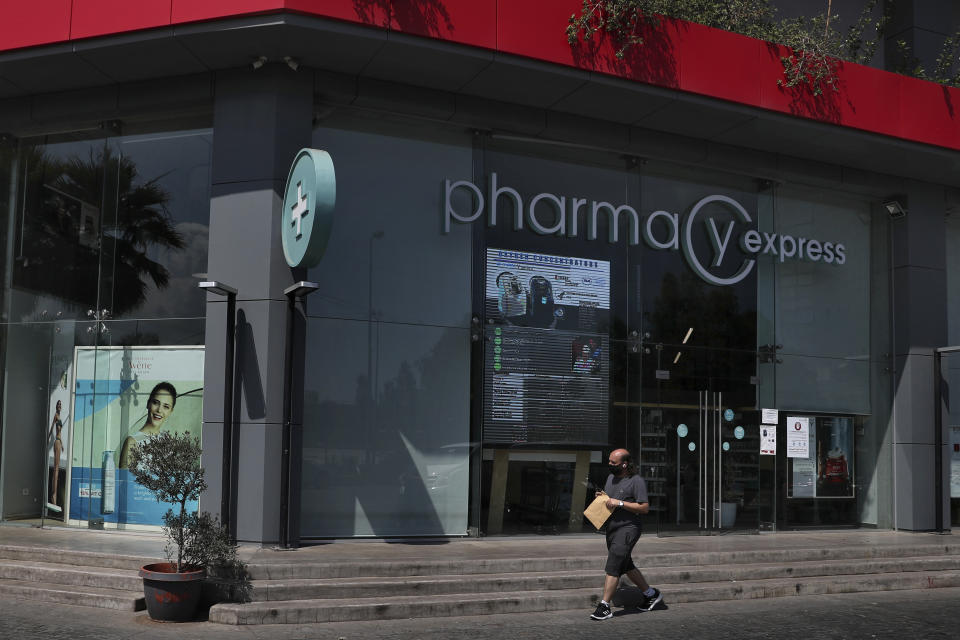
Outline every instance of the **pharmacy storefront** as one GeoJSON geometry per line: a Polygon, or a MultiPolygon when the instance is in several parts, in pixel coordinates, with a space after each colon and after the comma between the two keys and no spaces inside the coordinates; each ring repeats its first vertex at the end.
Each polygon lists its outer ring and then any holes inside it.
{"type": "MultiPolygon", "coordinates": [[[[163,509],[129,478],[129,449],[160,431],[188,432],[201,438],[208,489],[193,507],[219,515],[239,541],[291,546],[329,539],[591,534],[582,511],[605,481],[609,451],[628,447],[649,489],[648,535],[692,535],[854,527],[927,531],[960,524],[960,411],[960,354],[944,350],[935,383],[935,352],[960,344],[960,143],[941,87],[850,64],[844,94],[810,104],[749,74],[717,88],[695,71],[734,37],[744,59],[765,73],[766,43],[687,24],[672,47],[686,59],[652,78],[570,55],[566,10],[548,25],[524,12],[527,3],[449,2],[451,32],[436,21],[385,25],[346,3],[317,3],[296,13],[253,0],[250,8],[183,16],[161,6],[159,23],[25,40],[0,51],[0,421],[0,517],[4,522],[157,531],[163,509]],[[290,167],[304,148],[329,161],[313,183],[290,167]],[[918,125],[902,113],[923,113],[935,136],[918,125]],[[307,251],[296,244],[315,233],[325,241],[307,251]]],[[[100,10],[74,1],[74,17],[100,10]]]]}
{"type": "Polygon", "coordinates": [[[869,195],[812,187],[772,184],[744,176],[517,140],[475,139],[459,131],[426,133],[410,123],[372,132],[359,116],[347,114],[314,131],[314,146],[329,151],[336,165],[338,213],[326,256],[309,274],[325,294],[309,306],[302,500],[304,537],[578,533],[592,530],[581,511],[605,479],[608,450],[625,446],[634,453],[651,495],[647,528],[664,534],[890,524],[891,513],[880,495],[891,470],[884,449],[890,412],[889,345],[889,218],[869,195]],[[802,447],[791,452],[793,423],[804,424],[802,447]]]}

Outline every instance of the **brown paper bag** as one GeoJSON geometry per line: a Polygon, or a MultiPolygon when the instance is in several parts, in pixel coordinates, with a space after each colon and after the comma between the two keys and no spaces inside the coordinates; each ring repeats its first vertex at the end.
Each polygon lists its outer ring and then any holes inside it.
{"type": "Polygon", "coordinates": [[[613,511],[606,504],[608,497],[605,493],[601,493],[584,511],[584,516],[599,530],[611,515],[613,511]]]}

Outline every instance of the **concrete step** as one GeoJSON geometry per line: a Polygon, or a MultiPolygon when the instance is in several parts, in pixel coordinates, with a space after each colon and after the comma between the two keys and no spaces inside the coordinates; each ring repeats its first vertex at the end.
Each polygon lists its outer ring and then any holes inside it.
{"type": "MultiPolygon", "coordinates": [[[[599,599],[599,584],[591,588],[472,594],[410,595],[367,598],[290,600],[281,602],[224,603],[212,606],[209,616],[211,622],[236,625],[287,624],[427,617],[463,616],[571,609],[582,608],[586,616],[599,599]]],[[[919,571],[858,576],[819,576],[815,577],[659,585],[667,605],[671,603],[889,590],[951,587],[960,586],[960,571],[919,571]]],[[[632,604],[640,593],[635,587],[618,591],[617,604],[632,604]]]]}
{"type": "MultiPolygon", "coordinates": [[[[589,588],[596,585],[603,562],[599,559],[590,570],[492,574],[386,577],[339,578],[328,579],[256,580],[251,596],[254,601],[275,601],[331,598],[353,598],[410,595],[422,596],[455,593],[494,593],[589,588]]],[[[644,574],[652,584],[674,584],[838,575],[854,575],[916,571],[960,570],[960,555],[886,559],[862,559],[800,562],[789,565],[775,563],[643,568],[644,574]]]]}
{"type": "MultiPolygon", "coordinates": [[[[440,560],[419,559],[390,562],[376,561],[250,563],[249,568],[254,580],[280,580],[447,575],[466,575],[590,570],[602,565],[605,558],[602,540],[598,540],[597,553],[575,557],[471,558],[440,560]]],[[[942,544],[890,545],[881,547],[865,545],[851,545],[834,548],[763,549],[750,551],[718,551],[691,553],[644,553],[642,539],[636,549],[636,559],[646,568],[744,564],[820,562],[839,560],[897,558],[931,556],[960,556],[960,544],[942,544]]]]}
{"type": "MultiPolygon", "coordinates": [[[[249,567],[254,580],[309,579],[446,575],[465,575],[590,570],[605,560],[602,539],[598,537],[595,553],[573,557],[542,556],[522,558],[511,557],[463,558],[441,560],[419,559],[396,561],[305,561],[301,557],[289,562],[251,562],[249,567]]],[[[960,556],[960,543],[933,543],[877,546],[851,545],[833,548],[801,548],[740,551],[715,551],[691,553],[644,553],[642,538],[636,550],[638,561],[645,567],[673,567],[739,564],[792,563],[854,559],[867,559],[933,556],[960,556]]],[[[0,559],[20,560],[65,565],[89,566],[137,571],[144,564],[162,561],[162,558],[20,545],[0,545],[0,559]]]]}
{"type": "Polygon", "coordinates": [[[81,566],[110,568],[136,571],[145,564],[164,561],[160,557],[155,558],[98,552],[84,551],[37,546],[13,545],[0,545],[0,559],[29,561],[81,566]]]}
{"type": "Polygon", "coordinates": [[[136,571],[96,567],[85,567],[77,565],[62,565],[51,563],[22,560],[0,560],[0,579],[28,581],[87,587],[97,587],[129,591],[142,591],[142,580],[136,571]]]}
{"type": "Polygon", "coordinates": [[[142,586],[140,592],[89,586],[77,586],[22,580],[0,579],[0,596],[20,598],[52,603],[104,608],[128,611],[138,611],[145,608],[142,586]]]}

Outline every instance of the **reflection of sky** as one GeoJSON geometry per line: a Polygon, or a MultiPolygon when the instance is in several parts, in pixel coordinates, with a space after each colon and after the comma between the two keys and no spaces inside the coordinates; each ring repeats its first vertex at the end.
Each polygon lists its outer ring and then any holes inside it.
{"type": "MultiPolygon", "coordinates": [[[[757,196],[725,186],[708,185],[682,180],[645,176],[642,180],[642,215],[645,221],[652,211],[663,210],[679,215],[680,234],[682,238],[684,221],[691,208],[703,197],[716,194],[725,195],[737,200],[755,221],[747,226],[724,205],[713,203],[706,206],[699,212],[693,229],[694,249],[701,262],[712,274],[722,277],[732,276],[740,267],[744,258],[738,244],[740,235],[749,228],[756,228],[757,214],[757,196]],[[729,221],[736,221],[728,243],[722,264],[718,267],[712,267],[714,252],[708,233],[708,219],[715,218],[722,239],[729,221]]],[[[642,263],[643,291],[643,311],[655,309],[655,300],[660,295],[662,279],[668,274],[693,273],[680,251],[668,250],[654,250],[644,245],[643,250],[645,256],[642,263]]],[[[759,263],[742,282],[722,289],[736,294],[739,311],[746,312],[756,310],[756,275],[759,263]]],[[[665,224],[654,225],[654,237],[663,240],[671,236],[665,224]]],[[[687,328],[678,326],[679,340],[687,328]]],[[[675,336],[663,336],[665,340],[673,340],[675,336]]],[[[711,289],[715,287],[703,282],[704,286],[711,289]]]]}
{"type": "Polygon", "coordinates": [[[777,198],[777,232],[798,237],[815,238],[824,242],[842,243],[846,246],[847,261],[841,265],[787,259],[784,263],[776,262],[776,341],[784,345],[783,353],[836,357],[860,357],[870,352],[869,338],[870,280],[870,229],[869,206],[863,201],[831,199],[817,192],[782,189],[777,198]]]}
{"type": "Polygon", "coordinates": [[[946,259],[947,299],[948,345],[960,345],[960,213],[954,213],[946,217],[945,231],[947,236],[946,241],[946,259]]]}
{"type": "Polygon", "coordinates": [[[207,225],[209,220],[210,194],[210,171],[212,148],[212,133],[208,130],[200,130],[161,134],[123,137],[120,142],[121,153],[136,164],[140,184],[158,178],[158,184],[170,195],[167,207],[175,223],[192,222],[207,225]]]}
{"type": "MultiPolygon", "coordinates": [[[[76,159],[84,163],[100,158],[106,145],[115,154],[120,153],[134,162],[137,173],[134,187],[154,180],[169,196],[166,209],[176,229],[183,235],[186,247],[181,250],[172,250],[155,246],[147,247],[147,257],[165,266],[169,272],[169,287],[159,292],[147,275],[143,276],[147,287],[145,303],[129,315],[141,317],[196,317],[204,315],[204,296],[197,288],[193,274],[206,272],[210,190],[210,172],[212,145],[212,132],[206,129],[113,138],[60,142],[44,145],[40,147],[47,158],[65,160],[76,159]]],[[[58,311],[74,315],[86,309],[88,305],[75,305],[70,302],[44,298],[31,294],[14,307],[13,316],[22,319],[34,315],[39,319],[49,319],[58,311]]],[[[51,182],[57,176],[46,176],[44,181],[51,182]]]]}
{"type": "Polygon", "coordinates": [[[139,185],[154,179],[171,197],[165,205],[173,223],[185,242],[185,248],[178,250],[148,246],[147,257],[162,264],[169,270],[169,285],[160,292],[147,277],[146,301],[130,315],[144,317],[187,317],[204,315],[204,295],[198,290],[196,274],[206,272],[207,263],[212,141],[212,133],[206,130],[123,137],[120,142],[121,152],[136,164],[139,185]]]}
{"type": "MultiPolygon", "coordinates": [[[[423,363],[429,363],[433,367],[442,361],[448,373],[444,378],[452,384],[462,382],[468,387],[468,380],[459,381],[452,373],[466,371],[469,363],[467,330],[399,324],[376,323],[374,327],[372,361],[368,363],[368,328],[366,322],[346,320],[310,318],[307,330],[305,392],[321,402],[333,402],[341,404],[353,404],[357,401],[359,380],[368,378],[368,364],[373,367],[369,374],[376,381],[379,394],[390,383],[397,379],[402,367],[409,371],[417,388],[422,388],[423,363]]],[[[445,396],[459,395],[463,392],[451,389],[445,396]]]]}
{"type": "Polygon", "coordinates": [[[191,317],[204,315],[205,296],[196,284],[200,281],[192,274],[205,273],[207,268],[208,242],[208,225],[190,222],[176,223],[176,229],[184,237],[185,245],[183,249],[155,251],[151,252],[151,258],[165,265],[170,273],[168,286],[159,292],[150,279],[146,279],[147,285],[146,301],[132,314],[141,317],[191,317]]]}
{"type": "Polygon", "coordinates": [[[326,128],[314,132],[314,145],[329,152],[334,160],[337,182],[337,200],[330,243],[320,265],[310,270],[307,278],[320,284],[320,290],[309,299],[308,308],[312,316],[345,317],[365,320],[374,314],[382,320],[444,326],[465,326],[469,322],[471,282],[471,235],[469,227],[455,228],[447,236],[441,233],[443,178],[459,179],[472,173],[472,152],[467,135],[442,143],[326,128]],[[368,308],[372,283],[373,309],[368,308]]]}

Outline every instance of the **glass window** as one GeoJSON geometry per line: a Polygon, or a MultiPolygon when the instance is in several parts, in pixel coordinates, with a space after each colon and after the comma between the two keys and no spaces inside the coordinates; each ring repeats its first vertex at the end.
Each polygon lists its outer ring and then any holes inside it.
{"type": "Polygon", "coordinates": [[[780,362],[776,366],[777,407],[866,414],[870,412],[870,345],[871,218],[869,203],[833,195],[821,190],[805,190],[782,188],[777,191],[775,222],[777,255],[772,255],[775,278],[775,334],[780,362]]]}
{"type": "Polygon", "coordinates": [[[210,129],[161,130],[155,127],[150,134],[105,137],[98,131],[21,140],[5,158],[2,182],[4,299],[2,332],[3,388],[3,518],[56,518],[74,524],[101,523],[108,527],[157,526],[166,508],[130,478],[125,462],[130,445],[162,429],[200,434],[202,415],[205,304],[195,284],[206,269],[211,133],[210,129]]]}
{"type": "Polygon", "coordinates": [[[621,157],[574,148],[492,139],[483,155],[483,173],[472,183],[484,197],[483,215],[474,223],[484,229],[484,280],[484,308],[481,511],[480,525],[485,534],[546,533],[579,533],[594,528],[582,518],[583,509],[594,498],[590,483],[600,483],[610,445],[626,446],[629,421],[625,404],[624,320],[628,283],[627,254],[639,237],[638,178],[621,157]]]}
{"type": "Polygon", "coordinates": [[[211,183],[212,133],[209,128],[171,133],[153,133],[120,137],[117,141],[118,156],[116,213],[111,228],[105,230],[103,283],[107,309],[113,309],[112,317],[163,318],[201,317],[205,315],[205,294],[195,285],[206,274],[211,183]]]}
{"type": "MultiPolygon", "coordinates": [[[[948,354],[942,358],[942,374],[946,382],[948,396],[944,416],[947,432],[945,439],[949,453],[949,472],[950,519],[952,526],[960,526],[960,354],[948,354]]],[[[946,217],[946,267],[948,323],[948,343],[952,346],[960,345],[960,215],[954,213],[946,217]]]]}
{"type": "Polygon", "coordinates": [[[337,177],[337,203],[331,238],[322,262],[308,274],[321,287],[308,301],[301,537],[459,535],[467,533],[470,456],[470,335],[473,232],[466,226],[442,233],[444,179],[456,180],[473,175],[470,134],[353,115],[336,116],[314,131],[314,146],[331,153],[337,177]]]}

